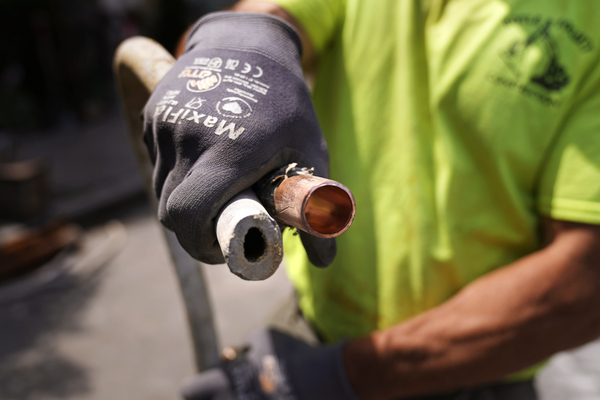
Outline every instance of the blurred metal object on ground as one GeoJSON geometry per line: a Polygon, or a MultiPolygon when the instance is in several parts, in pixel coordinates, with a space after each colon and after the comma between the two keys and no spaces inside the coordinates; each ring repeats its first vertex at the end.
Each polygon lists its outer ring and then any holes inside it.
{"type": "Polygon", "coordinates": [[[0,283],[25,275],[48,262],[55,256],[65,249],[74,246],[81,235],[81,231],[78,226],[62,221],[54,221],[41,228],[36,228],[26,229],[12,234],[0,241],[0,283]]]}
{"type": "Polygon", "coordinates": [[[123,223],[116,221],[111,221],[96,230],[93,241],[86,237],[81,238],[82,231],[72,224],[62,225],[67,228],[60,235],[69,238],[76,234],[77,246],[66,247],[60,250],[40,267],[23,275],[0,284],[0,305],[16,302],[49,288],[69,274],[76,275],[82,279],[92,276],[103,266],[124,248],[127,241],[127,233],[123,223]]]}
{"type": "Polygon", "coordinates": [[[45,164],[38,160],[27,160],[16,162],[0,162],[0,218],[17,219],[21,220],[35,217],[48,208],[50,201],[50,194],[48,170],[45,164]]]}

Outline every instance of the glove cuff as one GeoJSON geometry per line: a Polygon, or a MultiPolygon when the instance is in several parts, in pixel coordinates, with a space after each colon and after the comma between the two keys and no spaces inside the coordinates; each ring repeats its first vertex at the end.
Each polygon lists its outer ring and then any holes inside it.
{"type": "MultiPolygon", "coordinates": [[[[290,379],[299,399],[329,400],[330,399],[359,400],[350,385],[345,368],[343,364],[343,350],[347,342],[344,340],[331,345],[319,346],[312,348],[312,355],[310,355],[310,364],[306,365],[311,369],[295,369],[289,368],[290,379]],[[312,384],[307,385],[308,381],[312,384]]],[[[296,353],[295,357],[302,357],[300,354],[296,353]]],[[[310,349],[304,354],[309,354],[310,349]]]]}
{"type": "Polygon", "coordinates": [[[351,386],[349,382],[344,365],[343,360],[343,350],[347,342],[345,339],[335,345],[334,350],[335,354],[336,370],[343,392],[347,399],[352,400],[359,400],[351,386]]]}
{"type": "Polygon", "coordinates": [[[267,14],[225,11],[208,14],[197,21],[190,31],[187,38],[185,52],[200,49],[212,49],[216,48],[257,53],[269,58],[287,68],[299,78],[303,79],[302,69],[300,64],[302,49],[300,37],[293,27],[280,18],[267,14]]]}

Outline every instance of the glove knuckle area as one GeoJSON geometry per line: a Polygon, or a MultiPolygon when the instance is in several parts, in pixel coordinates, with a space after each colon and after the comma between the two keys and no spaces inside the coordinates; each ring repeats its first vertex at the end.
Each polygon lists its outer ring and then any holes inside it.
{"type": "Polygon", "coordinates": [[[158,218],[169,230],[175,230],[171,222],[167,208],[168,200],[173,191],[175,190],[182,181],[187,172],[187,168],[178,165],[174,168],[162,165],[162,161],[156,164],[153,182],[156,193],[159,200],[158,209],[158,218]]]}
{"type": "Polygon", "coordinates": [[[170,194],[166,203],[166,210],[173,229],[183,247],[196,259],[211,264],[223,263],[224,261],[215,233],[216,223],[216,217],[227,201],[228,201],[251,184],[245,184],[244,175],[238,170],[230,168],[228,164],[223,165],[213,160],[213,155],[209,153],[203,156],[170,194]]]}
{"type": "Polygon", "coordinates": [[[278,152],[285,147],[295,149],[296,153],[302,157],[288,160],[291,162],[298,162],[302,167],[315,168],[316,175],[323,176],[327,176],[329,156],[327,146],[321,130],[318,121],[311,104],[309,103],[305,106],[301,107],[296,105],[290,108],[284,107],[274,107],[273,113],[279,114],[273,116],[273,123],[268,127],[267,133],[262,141],[265,147],[273,147],[273,152],[278,152]]]}
{"type": "Polygon", "coordinates": [[[214,217],[210,205],[204,206],[206,203],[203,198],[201,190],[195,191],[195,186],[187,184],[185,187],[179,186],[168,196],[165,207],[167,215],[162,217],[167,220],[170,227],[175,233],[182,247],[194,258],[203,262],[211,264],[221,263],[224,261],[221,254],[214,231],[214,217]]]}

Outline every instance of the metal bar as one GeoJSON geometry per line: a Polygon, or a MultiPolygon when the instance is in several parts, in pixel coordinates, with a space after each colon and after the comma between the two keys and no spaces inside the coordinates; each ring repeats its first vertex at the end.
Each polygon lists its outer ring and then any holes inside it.
{"type": "MultiPolygon", "coordinates": [[[[152,167],[142,139],[142,122],[140,118],[141,112],[152,90],[174,63],[174,58],[158,43],[150,39],[142,37],[134,37],[123,42],[116,51],[114,65],[130,137],[147,190],[153,210],[157,210],[157,204],[152,191],[152,167]]],[[[219,364],[219,348],[214,326],[211,307],[204,278],[198,262],[186,253],[173,233],[163,228],[178,279],[185,305],[193,344],[196,367],[199,372],[219,364]]]]}

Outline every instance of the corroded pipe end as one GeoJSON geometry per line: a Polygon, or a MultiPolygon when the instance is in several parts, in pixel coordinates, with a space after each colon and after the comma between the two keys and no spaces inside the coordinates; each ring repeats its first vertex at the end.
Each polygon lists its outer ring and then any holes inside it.
{"type": "Polygon", "coordinates": [[[226,262],[231,272],[245,280],[262,280],[266,279],[275,273],[283,258],[283,252],[280,229],[272,219],[266,220],[262,215],[248,215],[237,222],[229,239],[227,248],[222,249],[226,262]]]}
{"type": "Polygon", "coordinates": [[[302,230],[314,236],[325,238],[333,238],[342,234],[350,227],[355,215],[355,203],[354,198],[348,188],[335,181],[310,175],[296,175],[286,179],[275,189],[274,196],[275,209],[277,214],[277,218],[286,224],[302,230]]]}
{"type": "Polygon", "coordinates": [[[277,269],[283,259],[283,249],[280,229],[276,222],[267,212],[251,190],[246,190],[235,197],[223,207],[218,217],[216,227],[217,238],[225,259],[232,273],[246,280],[263,280],[271,276],[277,269]]]}

